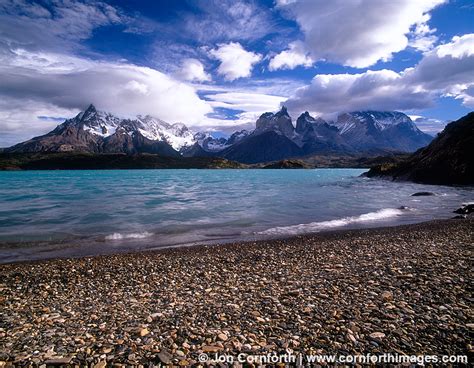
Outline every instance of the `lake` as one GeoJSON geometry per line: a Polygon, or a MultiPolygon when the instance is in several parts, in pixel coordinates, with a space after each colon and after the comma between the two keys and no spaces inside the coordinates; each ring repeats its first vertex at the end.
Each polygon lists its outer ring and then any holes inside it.
{"type": "Polygon", "coordinates": [[[366,170],[356,169],[316,169],[312,170],[164,170],[38,171],[0,172],[0,263],[55,257],[90,255],[200,243],[280,237],[336,229],[397,225],[453,217],[453,210],[474,199],[474,189],[467,187],[452,187],[402,183],[359,177],[366,170]],[[412,197],[413,192],[434,191],[434,196],[412,197]]]}

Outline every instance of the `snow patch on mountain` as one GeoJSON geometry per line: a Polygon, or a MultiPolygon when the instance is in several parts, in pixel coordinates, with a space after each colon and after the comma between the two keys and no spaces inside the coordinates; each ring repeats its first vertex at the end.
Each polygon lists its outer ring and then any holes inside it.
{"type": "Polygon", "coordinates": [[[93,134],[103,137],[107,137],[115,133],[118,127],[120,126],[121,120],[111,114],[100,111],[89,111],[93,109],[89,108],[86,112],[79,114],[76,118],[79,122],[79,123],[83,125],[83,129],[93,134]]]}
{"type": "Polygon", "coordinates": [[[194,138],[197,143],[206,151],[211,152],[217,152],[222,150],[228,147],[228,140],[222,137],[220,138],[215,138],[211,133],[207,132],[199,132],[194,134],[194,138]]]}
{"type": "Polygon", "coordinates": [[[151,140],[165,141],[172,146],[175,150],[179,151],[185,147],[192,146],[195,142],[194,135],[184,124],[180,123],[170,124],[162,120],[147,115],[146,117],[138,116],[137,119],[139,123],[138,131],[145,137],[151,140]]]}
{"type": "Polygon", "coordinates": [[[416,126],[406,114],[399,112],[362,111],[356,111],[354,112],[346,113],[339,116],[336,122],[332,123],[339,129],[341,135],[346,134],[358,127],[359,123],[372,123],[375,128],[380,131],[383,131],[390,127],[402,124],[406,124],[411,126],[412,130],[417,130],[416,126]]]}

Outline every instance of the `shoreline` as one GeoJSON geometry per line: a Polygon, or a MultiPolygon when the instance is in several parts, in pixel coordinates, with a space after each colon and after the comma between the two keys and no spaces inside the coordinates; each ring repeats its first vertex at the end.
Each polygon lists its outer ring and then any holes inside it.
{"type": "MultiPolygon", "coordinates": [[[[40,248],[40,252],[60,253],[61,251],[65,251],[66,255],[60,255],[46,256],[45,258],[16,260],[4,262],[0,262],[0,267],[9,265],[38,263],[51,261],[73,259],[78,260],[88,258],[119,256],[138,254],[159,253],[176,250],[178,252],[185,249],[198,249],[204,247],[231,247],[237,245],[286,241],[291,241],[295,239],[308,238],[319,238],[323,239],[327,236],[336,235],[343,235],[346,233],[372,231],[391,231],[396,228],[408,226],[413,226],[425,224],[434,226],[438,223],[442,224],[454,220],[460,220],[453,217],[449,219],[436,219],[404,224],[383,224],[364,227],[364,225],[352,227],[350,225],[337,228],[328,228],[320,231],[297,234],[290,234],[268,235],[264,237],[260,237],[248,235],[244,237],[238,237],[220,238],[203,241],[199,240],[186,242],[172,243],[153,247],[148,244],[141,246],[139,241],[128,240],[127,248],[123,249],[116,248],[112,250],[99,253],[71,254],[66,252],[81,246],[69,247],[60,247],[57,245],[71,243],[71,242],[79,244],[77,240],[62,240],[52,244],[56,246],[40,248]]],[[[4,247],[3,250],[12,251],[24,249],[34,249],[36,245],[30,245],[26,246],[21,243],[7,243],[10,247],[4,247]]],[[[83,243],[93,241],[96,248],[100,245],[106,244],[103,240],[80,238],[83,243]]],[[[37,244],[46,244],[49,242],[43,241],[38,241],[37,244]]]]}
{"type": "Polygon", "coordinates": [[[216,245],[202,245],[80,258],[54,259],[0,265],[3,319],[0,331],[0,362],[28,362],[67,361],[71,364],[107,362],[124,364],[171,363],[183,365],[196,363],[200,353],[209,352],[236,355],[240,353],[253,354],[280,353],[289,349],[295,353],[340,354],[392,353],[448,355],[472,353],[472,301],[468,287],[472,275],[469,259],[472,255],[474,218],[461,220],[437,220],[410,225],[352,230],[343,229],[293,237],[216,245]]]}

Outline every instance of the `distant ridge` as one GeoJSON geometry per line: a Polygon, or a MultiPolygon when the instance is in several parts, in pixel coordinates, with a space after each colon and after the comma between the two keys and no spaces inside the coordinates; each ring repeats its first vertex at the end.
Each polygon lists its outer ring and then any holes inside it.
{"type": "Polygon", "coordinates": [[[341,114],[334,123],[312,117],[307,111],[299,116],[295,126],[284,105],[277,113],[266,112],[260,116],[253,131],[242,130],[234,133],[228,138],[216,138],[206,132],[193,132],[183,123],[170,124],[157,118],[140,115],[133,119],[122,119],[110,113],[98,111],[93,104],[75,117],[67,120],[48,133],[5,149],[6,153],[54,152],[95,153],[119,153],[132,154],[149,153],[172,157],[220,157],[249,164],[281,160],[314,155],[341,155],[365,153],[380,154],[402,152],[412,152],[430,143],[432,137],[420,131],[408,116],[400,112],[361,111],[341,114]]]}

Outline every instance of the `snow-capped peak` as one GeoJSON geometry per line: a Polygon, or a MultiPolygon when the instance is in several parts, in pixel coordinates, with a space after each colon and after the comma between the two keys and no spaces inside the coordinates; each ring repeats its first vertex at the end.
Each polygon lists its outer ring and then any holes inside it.
{"type": "Polygon", "coordinates": [[[407,115],[403,113],[394,111],[395,112],[367,111],[358,111],[351,114],[360,121],[368,120],[372,121],[375,126],[380,130],[384,130],[389,127],[403,123],[412,123],[411,119],[407,115]]]}
{"type": "Polygon", "coordinates": [[[170,124],[162,120],[149,115],[143,116],[139,115],[134,119],[122,119],[106,112],[97,110],[92,104],[86,110],[80,113],[73,119],[68,122],[82,127],[82,129],[98,136],[107,137],[116,133],[117,129],[121,128],[129,134],[137,131],[146,138],[153,141],[165,141],[178,151],[187,146],[191,146],[195,143],[194,134],[182,123],[170,124]]]}
{"type": "Polygon", "coordinates": [[[379,131],[383,131],[390,127],[392,127],[401,124],[406,124],[412,127],[413,130],[417,129],[411,119],[405,114],[400,112],[394,111],[353,111],[355,112],[345,113],[338,116],[337,122],[333,123],[338,127],[341,136],[357,128],[361,124],[365,125],[370,124],[379,131]]]}
{"type": "Polygon", "coordinates": [[[113,115],[102,111],[97,111],[95,107],[91,104],[85,111],[78,114],[72,121],[74,123],[82,126],[83,129],[92,133],[93,134],[105,137],[109,136],[115,133],[117,128],[120,126],[121,120],[113,115]]]}
{"type": "Polygon", "coordinates": [[[151,140],[165,141],[178,151],[185,147],[192,146],[195,142],[193,133],[183,124],[181,123],[170,124],[164,121],[147,115],[144,117],[140,116],[136,117],[139,122],[138,130],[143,136],[151,140]]]}

